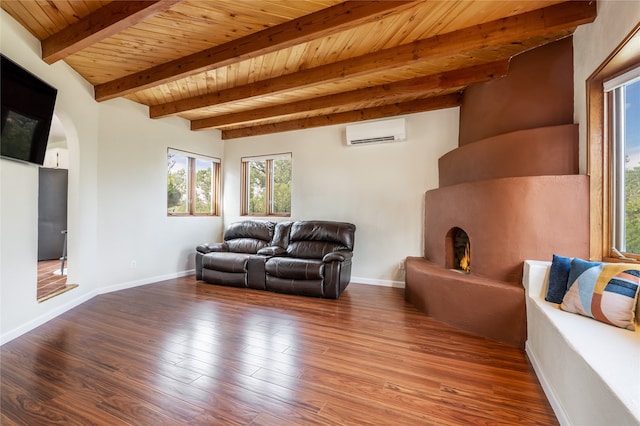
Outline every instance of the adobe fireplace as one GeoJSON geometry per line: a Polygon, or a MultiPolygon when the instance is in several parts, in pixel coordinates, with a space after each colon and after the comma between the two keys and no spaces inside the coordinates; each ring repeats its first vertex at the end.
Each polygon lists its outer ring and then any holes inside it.
{"type": "Polygon", "coordinates": [[[578,127],[573,122],[573,63],[572,40],[568,37],[514,57],[504,78],[468,87],[465,91],[460,109],[459,146],[438,159],[439,187],[425,193],[423,242],[423,257],[408,257],[406,261],[405,299],[429,316],[474,334],[523,348],[526,337],[525,297],[522,281],[524,259],[551,259],[553,253],[585,258],[589,256],[589,176],[579,174],[578,149],[578,127]]]}

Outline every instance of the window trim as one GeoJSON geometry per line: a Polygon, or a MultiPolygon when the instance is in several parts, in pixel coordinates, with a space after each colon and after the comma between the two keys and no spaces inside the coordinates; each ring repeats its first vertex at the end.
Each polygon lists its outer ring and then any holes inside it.
{"type": "Polygon", "coordinates": [[[605,81],[611,81],[636,67],[640,64],[640,53],[634,47],[640,40],[640,24],[638,24],[621,43],[590,76],[586,81],[587,107],[587,172],[590,177],[590,255],[591,259],[615,262],[640,262],[640,256],[625,253],[622,258],[612,251],[612,198],[611,184],[613,177],[613,171],[611,165],[612,150],[611,139],[613,131],[610,127],[606,117],[612,113],[612,106],[605,92],[605,81]]]}
{"type": "Polygon", "coordinates": [[[180,213],[170,213],[167,208],[167,217],[197,217],[220,216],[220,192],[221,182],[221,159],[187,151],[171,148],[167,148],[167,157],[172,154],[188,157],[189,179],[188,185],[189,199],[188,208],[190,212],[180,213]],[[215,165],[212,177],[212,213],[200,213],[196,212],[196,200],[195,193],[196,187],[190,183],[196,181],[196,162],[198,159],[214,163],[215,165]]]}
{"type": "Polygon", "coordinates": [[[287,159],[292,162],[292,152],[287,152],[268,155],[241,157],[241,209],[240,213],[242,216],[263,217],[291,217],[291,212],[287,213],[276,213],[272,212],[273,204],[273,185],[272,166],[269,165],[275,160],[287,159]],[[249,213],[249,194],[247,190],[249,169],[248,168],[248,163],[254,161],[267,161],[265,181],[266,187],[266,200],[265,213],[249,213]]]}

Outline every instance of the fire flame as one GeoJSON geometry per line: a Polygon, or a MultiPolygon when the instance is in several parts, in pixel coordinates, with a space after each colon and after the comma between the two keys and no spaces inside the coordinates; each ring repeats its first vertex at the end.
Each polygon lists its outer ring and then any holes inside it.
{"type": "Polygon", "coordinates": [[[470,272],[470,249],[468,241],[465,246],[465,252],[464,256],[460,259],[460,267],[463,271],[468,272],[470,272]]]}

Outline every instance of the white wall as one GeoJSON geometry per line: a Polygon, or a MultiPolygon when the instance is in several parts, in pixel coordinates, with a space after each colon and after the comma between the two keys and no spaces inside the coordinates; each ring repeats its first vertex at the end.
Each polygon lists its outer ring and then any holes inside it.
{"type": "Polygon", "coordinates": [[[599,0],[597,4],[597,17],[594,22],[577,28],[574,34],[574,122],[579,123],[580,155],[580,173],[587,173],[587,130],[586,81],[640,21],[640,1],[634,0],[599,0]]]}
{"type": "Polygon", "coordinates": [[[195,265],[191,254],[197,244],[221,232],[222,218],[166,218],[166,146],[221,157],[224,148],[217,131],[192,133],[187,123],[177,118],[155,121],[150,120],[144,108],[127,100],[115,100],[100,104],[93,100],[93,88],[62,61],[50,66],[40,60],[40,43],[2,10],[0,13],[0,50],[5,55],[58,89],[55,113],[65,128],[69,150],[68,251],[69,263],[68,283],[78,283],[78,288],[39,304],[36,298],[38,167],[0,159],[0,344],[5,342],[102,292],[179,275],[189,271],[195,265]],[[136,259],[137,267],[132,270],[130,261],[136,259]]]}
{"type": "Polygon", "coordinates": [[[240,157],[288,152],[292,152],[292,220],[331,220],[352,222],[357,226],[352,274],[352,282],[404,286],[404,272],[397,267],[406,256],[422,256],[424,191],[438,187],[438,174],[437,161],[440,156],[457,147],[459,122],[459,108],[407,115],[407,141],[385,144],[346,146],[344,135],[346,125],[340,125],[225,141],[224,187],[225,225],[240,219],[240,157]]]}
{"type": "Polygon", "coordinates": [[[2,10],[0,17],[1,51],[5,55],[58,89],[55,113],[67,129],[67,138],[72,150],[74,168],[69,174],[69,243],[68,252],[75,265],[69,272],[69,281],[80,283],[81,287],[39,305],[36,299],[38,167],[0,159],[0,209],[2,213],[0,220],[1,245],[0,250],[0,307],[0,340],[4,341],[24,331],[90,297],[95,290],[94,270],[96,241],[95,237],[96,219],[96,184],[97,172],[95,166],[97,150],[98,105],[92,100],[92,88],[63,62],[48,67],[40,58],[40,43],[2,10]]]}
{"type": "Polygon", "coordinates": [[[221,233],[222,217],[168,217],[166,184],[167,174],[167,147],[175,148],[204,155],[223,158],[223,144],[218,131],[191,132],[188,121],[178,118],[149,120],[147,107],[120,98],[101,104],[99,132],[101,142],[98,151],[98,205],[97,238],[100,243],[98,249],[98,285],[111,288],[121,288],[138,284],[142,280],[148,282],[170,277],[179,271],[192,271],[195,267],[195,247],[199,244],[210,241],[221,233]]]}

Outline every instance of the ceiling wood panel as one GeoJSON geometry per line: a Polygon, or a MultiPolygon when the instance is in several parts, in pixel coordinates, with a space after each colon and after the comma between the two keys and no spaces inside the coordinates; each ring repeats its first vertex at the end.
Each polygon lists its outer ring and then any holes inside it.
{"type": "Polygon", "coordinates": [[[276,0],[219,0],[105,1],[64,0],[32,1],[2,0],[0,6],[41,42],[45,62],[64,60],[94,87],[97,102],[120,96],[149,107],[150,119],[176,115],[192,122],[192,130],[219,128],[225,139],[363,120],[456,106],[460,95],[468,85],[502,76],[510,58],[524,51],[571,35],[577,26],[591,23],[596,17],[596,2],[581,1],[419,0],[409,1],[276,0]]]}
{"type": "Polygon", "coordinates": [[[560,23],[576,25],[588,19],[590,9],[589,5],[577,10],[574,3],[564,3],[544,9],[486,23],[391,48],[336,62],[332,62],[313,68],[304,69],[295,73],[260,80],[256,83],[244,85],[235,85],[228,89],[202,96],[184,99],[170,103],[150,106],[151,116],[156,117],[171,115],[216,104],[229,103],[252,97],[263,96],[341,80],[347,77],[355,78],[360,76],[389,71],[395,68],[408,66],[423,61],[451,61],[449,67],[461,67],[467,61],[476,61],[475,55],[483,49],[491,49],[499,56],[502,48],[510,57],[514,49],[526,50],[540,44],[540,36],[555,39],[566,36],[567,31],[560,23]],[[461,60],[455,63],[451,60],[456,54],[461,60]],[[526,34],[528,39],[521,39],[526,34]]]}
{"type": "Polygon", "coordinates": [[[102,84],[96,87],[96,99],[103,100],[124,95],[147,87],[152,84],[160,84],[168,80],[208,71],[215,68],[234,64],[244,60],[271,53],[279,49],[285,49],[313,38],[328,36],[351,25],[356,25],[386,15],[389,11],[402,10],[415,2],[395,0],[393,1],[360,1],[340,3],[336,5],[248,35],[232,41],[167,62],[163,61],[160,65],[136,74],[111,82],[102,84]]]}
{"type": "Polygon", "coordinates": [[[506,60],[469,68],[450,71],[401,81],[318,97],[308,97],[295,102],[282,103],[272,106],[251,109],[229,114],[192,121],[191,128],[195,130],[225,126],[233,124],[252,122],[268,118],[287,116],[314,111],[322,111],[339,105],[343,108],[353,107],[358,110],[368,103],[377,106],[383,104],[392,103],[414,99],[428,95],[441,95],[443,91],[456,91],[465,86],[507,75],[508,61],[506,60]]]}
{"type": "Polygon", "coordinates": [[[40,1],[28,1],[2,0],[0,3],[1,7],[11,15],[39,40],[43,40],[50,36],[59,32],[71,24],[99,9],[109,4],[111,1],[40,1]]]}
{"type": "Polygon", "coordinates": [[[401,103],[397,103],[378,107],[374,107],[314,117],[257,126],[236,128],[222,131],[222,139],[230,139],[242,137],[261,135],[283,131],[287,131],[347,123],[388,117],[440,109],[455,107],[460,105],[460,98],[459,94],[446,95],[448,96],[427,98],[401,103]]]}
{"type": "MultiPolygon", "coordinates": [[[[177,4],[183,0],[164,0],[162,1],[126,1],[112,2],[77,22],[71,24],[42,41],[42,57],[44,61],[50,64],[101,41],[153,16],[177,4]]],[[[54,8],[47,8],[52,11],[51,15],[64,19],[62,15],[54,8]]]]}

